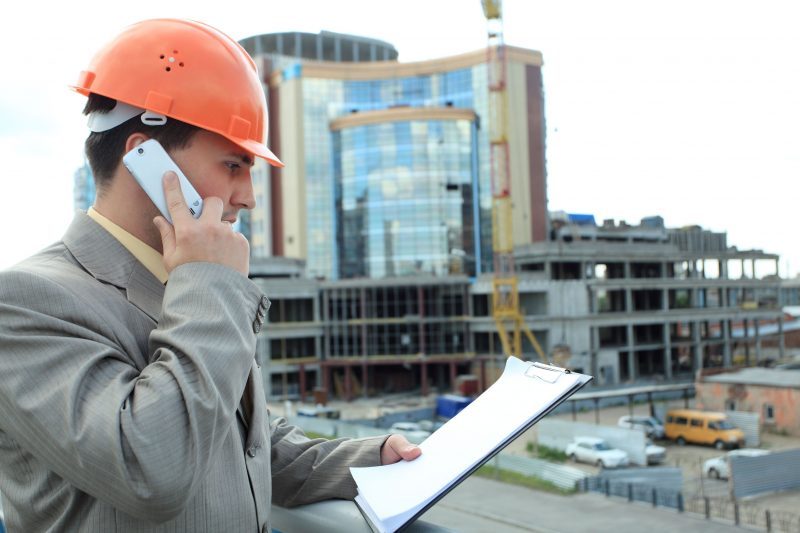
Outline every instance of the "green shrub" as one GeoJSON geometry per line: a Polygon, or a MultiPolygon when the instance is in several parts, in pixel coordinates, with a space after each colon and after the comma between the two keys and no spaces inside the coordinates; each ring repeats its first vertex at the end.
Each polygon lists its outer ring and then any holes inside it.
{"type": "Polygon", "coordinates": [[[558,449],[542,445],[536,445],[532,442],[528,442],[526,446],[527,452],[541,459],[556,462],[565,462],[568,458],[564,452],[558,449]]]}
{"type": "Polygon", "coordinates": [[[522,486],[541,491],[563,495],[567,495],[575,493],[575,489],[563,489],[549,481],[532,476],[527,476],[523,474],[503,469],[499,469],[490,465],[485,465],[475,472],[475,475],[496,480],[507,483],[522,486]]]}

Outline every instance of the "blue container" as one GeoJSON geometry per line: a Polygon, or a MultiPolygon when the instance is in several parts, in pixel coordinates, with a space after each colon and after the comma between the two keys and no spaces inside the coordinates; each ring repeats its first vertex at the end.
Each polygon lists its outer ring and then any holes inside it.
{"type": "Polygon", "coordinates": [[[447,395],[443,395],[437,398],[436,415],[445,418],[451,418],[457,414],[472,402],[472,398],[456,395],[449,394],[447,395]]]}

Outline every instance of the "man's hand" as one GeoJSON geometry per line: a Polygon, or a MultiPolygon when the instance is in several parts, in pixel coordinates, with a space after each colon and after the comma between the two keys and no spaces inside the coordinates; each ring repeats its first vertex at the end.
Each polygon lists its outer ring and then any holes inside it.
{"type": "Polygon", "coordinates": [[[161,234],[165,267],[168,272],[181,265],[192,262],[205,262],[214,263],[230,267],[246,276],[249,271],[249,245],[245,237],[240,233],[233,231],[229,222],[222,221],[223,208],[222,201],[215,197],[204,198],[202,214],[198,219],[194,219],[190,214],[183,197],[177,177],[172,171],[164,174],[164,191],[169,212],[174,223],[174,228],[163,216],[157,216],[153,221],[161,234]]]}
{"type": "Polygon", "coordinates": [[[402,459],[408,461],[415,459],[421,454],[421,449],[415,445],[410,443],[404,436],[397,434],[391,434],[384,443],[381,449],[381,464],[384,465],[396,463],[402,459]]]}

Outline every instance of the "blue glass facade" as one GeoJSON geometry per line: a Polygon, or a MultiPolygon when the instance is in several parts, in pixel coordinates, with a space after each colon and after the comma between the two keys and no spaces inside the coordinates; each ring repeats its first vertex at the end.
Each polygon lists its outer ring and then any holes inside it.
{"type": "Polygon", "coordinates": [[[475,273],[475,264],[470,259],[476,251],[473,217],[474,190],[477,184],[477,175],[472,156],[472,138],[475,134],[475,122],[466,120],[413,120],[364,125],[334,132],[335,221],[337,248],[336,263],[340,277],[381,277],[425,273],[442,275],[458,272],[475,273]]]}
{"type": "Polygon", "coordinates": [[[486,66],[482,65],[426,75],[374,80],[338,80],[302,77],[303,125],[308,243],[306,264],[309,274],[328,278],[379,277],[427,272],[439,274],[461,270],[471,274],[491,270],[491,192],[488,136],[479,124],[487,109],[486,66]],[[421,120],[391,121],[330,131],[330,121],[360,112],[390,109],[399,107],[472,109],[476,112],[477,120],[421,120]]]}

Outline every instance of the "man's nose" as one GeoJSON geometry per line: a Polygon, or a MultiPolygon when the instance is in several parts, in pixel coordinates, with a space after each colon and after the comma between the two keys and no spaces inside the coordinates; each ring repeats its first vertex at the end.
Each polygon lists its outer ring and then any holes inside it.
{"type": "Polygon", "coordinates": [[[247,175],[238,180],[236,186],[231,202],[235,206],[241,209],[253,209],[256,204],[253,187],[252,178],[249,171],[247,175]]]}

